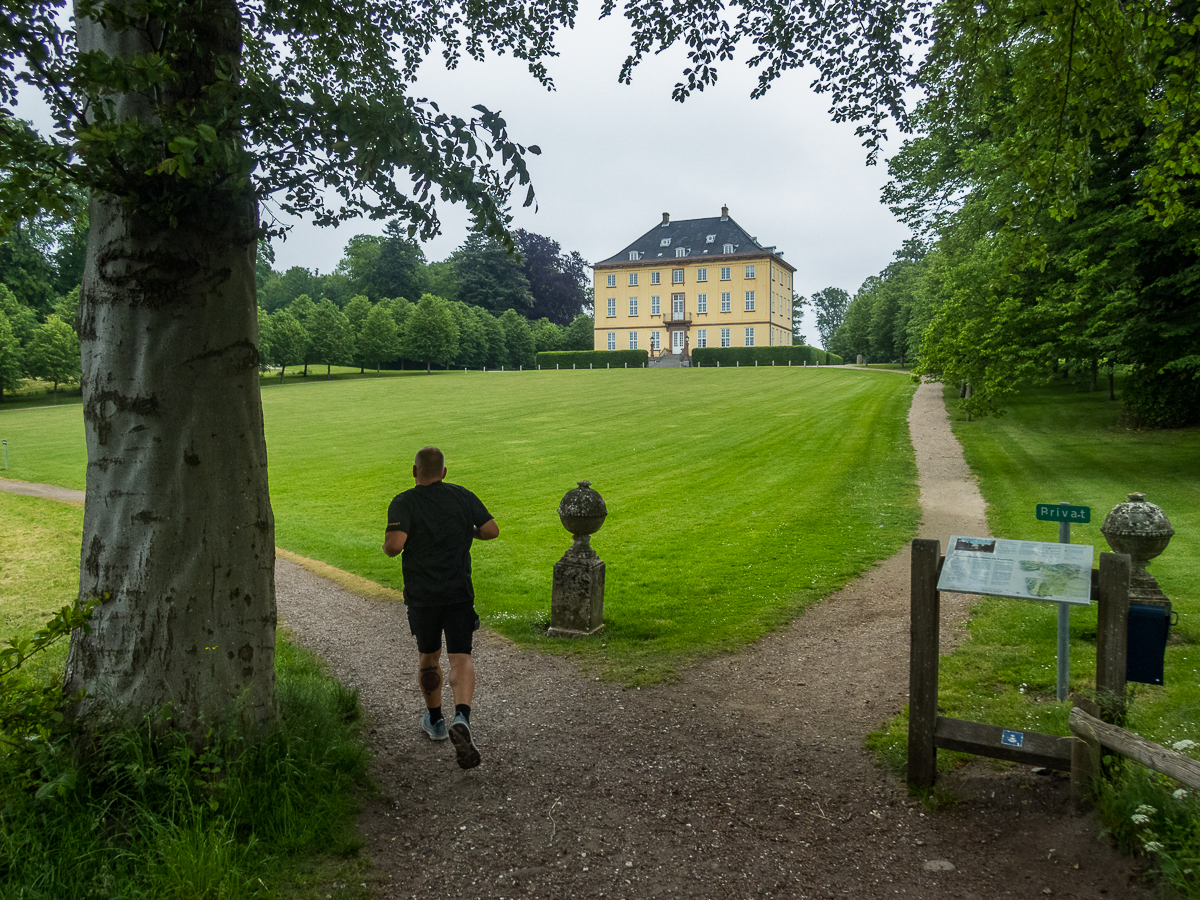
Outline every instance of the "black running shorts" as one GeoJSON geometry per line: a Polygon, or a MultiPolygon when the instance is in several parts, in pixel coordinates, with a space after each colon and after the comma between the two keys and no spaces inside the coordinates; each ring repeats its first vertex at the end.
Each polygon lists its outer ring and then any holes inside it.
{"type": "Polygon", "coordinates": [[[442,632],[445,632],[447,652],[453,654],[462,653],[471,654],[473,632],[481,626],[472,602],[441,606],[408,606],[407,611],[411,633],[416,637],[419,653],[436,653],[442,648],[442,632]]]}

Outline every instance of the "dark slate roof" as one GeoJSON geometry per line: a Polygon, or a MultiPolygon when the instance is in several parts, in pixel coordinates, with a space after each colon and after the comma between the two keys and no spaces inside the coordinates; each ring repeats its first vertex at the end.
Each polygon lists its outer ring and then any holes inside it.
{"type": "Polygon", "coordinates": [[[683,246],[688,252],[685,259],[692,259],[724,255],[724,244],[733,244],[733,254],[753,254],[771,253],[781,256],[774,248],[761,245],[730,217],[713,217],[711,218],[671,221],[658,225],[614,255],[596,264],[597,266],[629,264],[631,251],[638,251],[641,262],[665,262],[676,259],[676,249],[683,246]],[[662,242],[669,239],[665,247],[662,242]]]}

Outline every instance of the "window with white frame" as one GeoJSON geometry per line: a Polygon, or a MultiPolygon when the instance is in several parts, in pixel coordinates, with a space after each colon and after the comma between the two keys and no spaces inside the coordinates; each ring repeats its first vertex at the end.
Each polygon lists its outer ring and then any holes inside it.
{"type": "Polygon", "coordinates": [[[723,245],[723,253],[729,254],[734,252],[734,245],[731,243],[727,243],[723,245]]]}
{"type": "Polygon", "coordinates": [[[723,281],[731,279],[731,267],[725,266],[720,268],[720,279],[723,281]]]}
{"type": "Polygon", "coordinates": [[[720,347],[727,347],[731,346],[731,340],[730,336],[731,332],[731,328],[722,328],[720,331],[720,347]]]}
{"type": "Polygon", "coordinates": [[[696,270],[696,278],[697,282],[707,282],[707,268],[700,268],[696,270]]]}
{"type": "Polygon", "coordinates": [[[607,298],[607,317],[615,317],[617,313],[616,310],[616,297],[607,298]]]}
{"type": "Polygon", "coordinates": [[[671,296],[672,308],[671,306],[672,318],[675,322],[684,319],[685,303],[685,297],[684,293],[673,293],[671,296]]]}
{"type": "Polygon", "coordinates": [[[651,284],[654,285],[660,284],[660,272],[656,271],[651,273],[651,284]]]}
{"type": "Polygon", "coordinates": [[[629,334],[629,338],[628,342],[629,346],[629,349],[634,350],[638,349],[638,335],[636,331],[631,331],[629,334]]]}
{"type": "Polygon", "coordinates": [[[771,292],[770,299],[770,313],[773,315],[775,312],[775,296],[774,292],[771,292]]]}
{"type": "Polygon", "coordinates": [[[716,235],[714,234],[710,234],[706,236],[706,243],[709,244],[714,243],[716,235]]]}
{"type": "Polygon", "coordinates": [[[746,291],[745,293],[744,308],[746,312],[755,311],[755,291],[746,291]]]}
{"type": "Polygon", "coordinates": [[[707,329],[698,329],[696,332],[696,346],[699,348],[703,348],[707,346],[707,329]]]}
{"type": "Polygon", "coordinates": [[[720,311],[724,313],[731,312],[731,292],[721,292],[721,306],[720,311]]]}
{"type": "Polygon", "coordinates": [[[707,293],[701,293],[697,295],[697,313],[707,314],[707,293]]]}
{"type": "Polygon", "coordinates": [[[684,257],[687,253],[686,248],[676,248],[675,253],[676,257],[684,257]]]}
{"type": "Polygon", "coordinates": [[[640,253],[637,251],[629,251],[629,260],[634,261],[638,260],[640,257],[640,253]]]}
{"type": "Polygon", "coordinates": [[[651,331],[651,349],[655,351],[659,350],[661,346],[661,332],[656,330],[651,331]]]}
{"type": "Polygon", "coordinates": [[[638,273],[634,272],[629,274],[629,278],[628,282],[629,286],[638,286],[638,273]]]}
{"type": "Polygon", "coordinates": [[[744,277],[748,279],[755,278],[756,276],[756,266],[752,264],[745,266],[745,273],[744,277]]]}
{"type": "Polygon", "coordinates": [[[651,309],[650,314],[653,316],[657,316],[661,314],[661,303],[660,296],[656,295],[652,295],[651,300],[651,309]]]}
{"type": "Polygon", "coordinates": [[[684,281],[684,269],[672,269],[672,284],[682,284],[684,281]]]}
{"type": "Polygon", "coordinates": [[[638,316],[638,297],[629,297],[629,316],[638,316]]]}
{"type": "Polygon", "coordinates": [[[669,247],[671,243],[671,238],[664,238],[660,240],[660,247],[669,247]]]}
{"type": "Polygon", "coordinates": [[[744,346],[749,347],[755,346],[755,331],[754,327],[747,327],[744,329],[745,333],[745,341],[744,346]]]}
{"type": "Polygon", "coordinates": [[[616,351],[616,332],[607,332],[607,349],[611,351],[616,351]]]}
{"type": "Polygon", "coordinates": [[[611,288],[616,287],[617,281],[617,277],[615,273],[613,274],[608,274],[606,277],[606,286],[611,288]]]}

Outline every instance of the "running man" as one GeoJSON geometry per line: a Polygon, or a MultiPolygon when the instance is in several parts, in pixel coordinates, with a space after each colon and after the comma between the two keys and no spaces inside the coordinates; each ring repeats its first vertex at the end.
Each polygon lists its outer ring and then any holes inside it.
{"type": "Polygon", "coordinates": [[[414,487],[396,496],[389,506],[383,551],[391,558],[401,553],[405,602],[411,630],[417,641],[419,683],[426,705],[421,727],[432,741],[452,739],[460,768],[467,769],[480,765],[481,757],[471,734],[470,717],[475,681],[471,636],[480,625],[474,607],[470,552],[473,539],[490,540],[499,536],[499,526],[477,496],[465,488],[445,482],[446,472],[444,454],[432,445],[418,450],[413,467],[414,487]],[[450,666],[449,681],[455,704],[455,715],[448,729],[443,713],[441,658],[443,632],[450,666]]]}

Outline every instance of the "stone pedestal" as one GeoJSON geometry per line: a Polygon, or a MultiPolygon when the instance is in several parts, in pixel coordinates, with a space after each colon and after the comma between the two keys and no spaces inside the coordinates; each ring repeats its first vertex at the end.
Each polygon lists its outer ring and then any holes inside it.
{"type": "Polygon", "coordinates": [[[576,554],[573,546],[553,567],[551,623],[547,633],[553,637],[577,637],[595,634],[603,628],[603,609],[605,565],[592,550],[590,557],[576,554]]]}
{"type": "Polygon", "coordinates": [[[553,567],[551,622],[547,635],[553,637],[580,637],[595,634],[603,628],[603,608],[605,564],[590,546],[590,535],[600,529],[607,515],[607,509],[601,496],[590,488],[590,481],[579,481],[577,488],[566,493],[557,511],[563,526],[574,536],[573,544],[553,567]]]}

